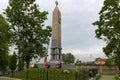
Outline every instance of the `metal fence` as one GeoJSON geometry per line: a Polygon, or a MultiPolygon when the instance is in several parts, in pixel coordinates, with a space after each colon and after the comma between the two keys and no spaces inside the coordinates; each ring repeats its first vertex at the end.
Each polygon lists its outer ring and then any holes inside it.
{"type": "MultiPolygon", "coordinates": [[[[14,78],[18,78],[28,80],[89,80],[89,72],[86,70],[75,70],[71,69],[67,70],[70,72],[68,73],[63,73],[63,70],[59,69],[61,70],[57,69],[58,70],[54,69],[47,69],[41,70],[37,69],[35,70],[27,70],[19,72],[14,73],[13,76],[14,78]]],[[[10,75],[9,76],[10,78],[10,75]]]]}

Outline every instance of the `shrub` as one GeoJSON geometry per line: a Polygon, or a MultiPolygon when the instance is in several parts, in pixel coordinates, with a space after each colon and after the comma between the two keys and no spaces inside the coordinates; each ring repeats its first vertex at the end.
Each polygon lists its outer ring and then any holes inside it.
{"type": "MultiPolygon", "coordinates": [[[[83,80],[84,76],[86,79],[87,80],[89,77],[88,72],[83,70],[77,70],[77,71],[73,69],[65,69],[51,68],[45,69],[47,68],[30,68],[32,69],[24,70],[19,72],[15,72],[13,76],[15,78],[19,78],[25,80],[27,77],[27,71],[28,73],[28,80],[81,80],[79,79],[83,80]],[[67,74],[63,72],[65,70],[70,72],[68,73],[67,74]]],[[[9,77],[13,77],[11,75],[7,75],[9,77]]]]}

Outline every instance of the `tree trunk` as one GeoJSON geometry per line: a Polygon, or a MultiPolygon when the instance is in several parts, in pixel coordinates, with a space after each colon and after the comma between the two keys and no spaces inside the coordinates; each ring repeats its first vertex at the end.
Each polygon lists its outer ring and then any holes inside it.
{"type": "Polygon", "coordinates": [[[12,73],[12,79],[13,77],[13,70],[11,71],[12,73]]]}
{"type": "Polygon", "coordinates": [[[26,79],[28,80],[28,72],[30,61],[31,60],[28,60],[26,61],[27,65],[26,66],[27,70],[26,79]]]}
{"type": "Polygon", "coordinates": [[[23,59],[19,57],[18,69],[20,71],[24,69],[24,60],[23,59]]]}
{"type": "Polygon", "coordinates": [[[29,69],[30,60],[26,61],[27,65],[26,66],[27,69],[29,69]]]}

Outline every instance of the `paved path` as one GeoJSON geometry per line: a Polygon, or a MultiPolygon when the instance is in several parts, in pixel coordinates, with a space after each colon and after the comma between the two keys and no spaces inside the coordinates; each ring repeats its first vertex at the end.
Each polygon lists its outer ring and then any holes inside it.
{"type": "Polygon", "coordinates": [[[100,80],[115,80],[114,77],[115,76],[109,76],[105,75],[104,77],[104,74],[100,80]]]}
{"type": "Polygon", "coordinates": [[[0,77],[0,80],[22,80],[20,79],[16,79],[4,77],[0,77]]]}

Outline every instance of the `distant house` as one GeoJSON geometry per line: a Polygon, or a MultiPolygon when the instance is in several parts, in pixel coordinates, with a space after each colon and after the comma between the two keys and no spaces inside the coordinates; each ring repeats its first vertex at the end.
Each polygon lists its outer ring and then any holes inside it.
{"type": "Polygon", "coordinates": [[[115,65],[111,65],[109,68],[106,64],[106,62],[110,59],[102,58],[96,58],[95,61],[88,61],[81,64],[83,65],[80,65],[76,68],[83,68],[88,70],[93,69],[98,69],[99,72],[107,72],[118,73],[119,72],[119,68],[115,65]]]}
{"type": "Polygon", "coordinates": [[[107,60],[107,59],[102,58],[98,58],[95,62],[96,65],[105,65],[105,64],[107,60]]]}
{"type": "Polygon", "coordinates": [[[86,65],[93,65],[93,62],[92,61],[88,61],[88,62],[83,63],[86,65]]]}

